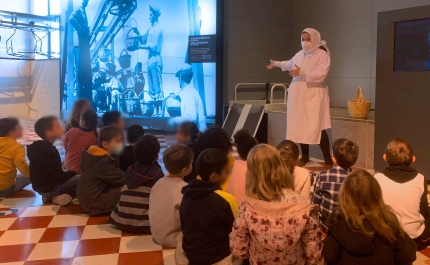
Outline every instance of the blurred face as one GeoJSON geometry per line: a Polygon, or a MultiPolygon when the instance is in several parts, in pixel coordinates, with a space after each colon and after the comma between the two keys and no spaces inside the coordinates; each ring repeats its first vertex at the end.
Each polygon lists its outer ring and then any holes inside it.
{"type": "Polygon", "coordinates": [[[176,136],[177,142],[183,144],[191,141],[191,136],[185,134],[180,130],[178,130],[176,134],[176,136]]]}
{"type": "Polygon", "coordinates": [[[213,183],[216,183],[220,185],[224,184],[227,180],[229,176],[231,173],[231,171],[228,164],[226,164],[226,165],[221,171],[218,175],[218,173],[213,173],[210,178],[209,181],[213,183]]]}
{"type": "Polygon", "coordinates": [[[64,130],[58,119],[53,121],[52,129],[47,131],[46,134],[47,141],[48,140],[54,140],[61,139],[63,135],[64,131],[64,130]]]}
{"type": "Polygon", "coordinates": [[[19,123],[14,129],[13,131],[9,132],[8,138],[9,137],[15,139],[17,139],[22,138],[23,134],[23,129],[21,125],[19,123]]]}
{"type": "Polygon", "coordinates": [[[121,131],[124,131],[126,126],[125,123],[124,119],[123,118],[119,118],[119,119],[115,125],[115,127],[119,128],[121,131]]]}
{"type": "Polygon", "coordinates": [[[121,135],[119,135],[115,137],[108,142],[106,141],[102,142],[102,148],[106,150],[108,152],[113,155],[120,156],[124,148],[123,140],[121,135]]]}
{"type": "Polygon", "coordinates": [[[311,37],[309,33],[305,32],[302,34],[302,41],[307,42],[311,42],[311,37]]]}
{"type": "Polygon", "coordinates": [[[158,17],[156,14],[155,15],[153,10],[150,10],[150,22],[153,23],[157,21],[158,21],[158,17]]]}

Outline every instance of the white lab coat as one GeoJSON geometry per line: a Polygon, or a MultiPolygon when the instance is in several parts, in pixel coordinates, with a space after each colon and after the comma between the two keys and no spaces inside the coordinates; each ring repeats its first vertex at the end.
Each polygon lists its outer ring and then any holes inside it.
{"type": "Polygon", "coordinates": [[[189,83],[179,94],[181,101],[181,120],[186,121],[193,121],[198,127],[200,131],[204,131],[207,127],[205,118],[203,104],[201,98],[197,90],[189,83]]]}
{"type": "Polygon", "coordinates": [[[320,144],[321,131],[326,129],[331,128],[329,97],[325,81],[330,69],[330,57],[328,53],[321,49],[316,49],[312,54],[306,54],[303,50],[298,52],[290,61],[275,62],[275,66],[280,68],[284,71],[291,71],[296,69],[295,64],[302,69],[299,76],[294,77],[288,90],[287,111],[287,128],[286,139],[299,143],[308,144],[320,144]]]}

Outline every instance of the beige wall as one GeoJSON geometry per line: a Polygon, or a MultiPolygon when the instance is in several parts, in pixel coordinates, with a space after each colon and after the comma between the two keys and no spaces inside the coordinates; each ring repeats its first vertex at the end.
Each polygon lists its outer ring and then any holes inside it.
{"type": "MultiPolygon", "coordinates": [[[[224,105],[234,98],[234,88],[237,83],[244,82],[264,83],[269,82],[289,82],[291,78],[280,71],[268,71],[264,66],[269,63],[269,59],[284,58],[288,57],[293,52],[290,48],[290,40],[292,25],[291,15],[292,13],[292,0],[225,0],[224,28],[225,32],[224,47],[224,105]]],[[[248,98],[252,93],[241,94],[241,98],[248,98]]]]}
{"type": "Polygon", "coordinates": [[[352,98],[358,86],[362,86],[365,96],[372,101],[372,108],[375,108],[375,92],[377,25],[377,13],[379,12],[418,6],[430,4],[430,0],[310,0],[292,0],[293,4],[292,9],[293,13],[292,18],[293,27],[292,32],[291,44],[297,51],[300,47],[299,37],[302,30],[307,27],[312,27],[318,29],[328,44],[331,51],[332,67],[330,75],[327,81],[330,88],[331,105],[338,107],[347,107],[346,101],[352,98]]]}

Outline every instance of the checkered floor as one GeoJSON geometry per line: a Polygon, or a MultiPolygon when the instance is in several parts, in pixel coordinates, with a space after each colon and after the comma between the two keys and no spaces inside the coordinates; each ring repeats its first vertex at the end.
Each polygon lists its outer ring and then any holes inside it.
{"type": "MultiPolygon", "coordinates": [[[[114,228],[108,224],[108,217],[89,217],[83,213],[77,201],[67,206],[61,206],[49,204],[43,204],[41,196],[33,191],[31,185],[13,197],[4,199],[0,198],[0,264],[17,265],[68,265],[73,264],[78,265],[114,265],[118,264],[131,265],[136,264],[143,265],[174,265],[174,250],[154,244],[150,235],[136,235],[124,233],[114,228]]],[[[418,259],[414,264],[430,264],[430,249],[417,253],[418,259]]],[[[169,146],[175,143],[174,138],[170,136],[158,135],[162,148],[161,153],[169,146]]],[[[319,161],[308,164],[308,169],[315,173],[323,170],[322,163],[319,161]]],[[[31,132],[22,142],[25,146],[38,138],[31,132]]],[[[63,156],[65,154],[60,142],[55,144],[63,156]]],[[[235,152],[233,156],[238,157],[235,152]]]]}

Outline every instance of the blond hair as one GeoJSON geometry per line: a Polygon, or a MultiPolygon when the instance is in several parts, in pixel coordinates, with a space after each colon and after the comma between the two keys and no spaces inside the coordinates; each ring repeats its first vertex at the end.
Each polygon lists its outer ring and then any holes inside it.
{"type": "Polygon", "coordinates": [[[392,209],[383,202],[382,191],[380,186],[376,179],[368,172],[363,170],[356,170],[351,173],[342,184],[339,194],[339,206],[342,213],[345,217],[348,226],[351,230],[371,237],[376,233],[380,235],[392,243],[396,241],[398,236],[403,236],[403,231],[399,222],[396,216],[392,211],[392,209]],[[364,223],[365,218],[370,224],[370,226],[364,223]]]}
{"type": "Polygon", "coordinates": [[[247,196],[255,199],[267,201],[274,201],[282,199],[284,189],[289,189],[294,191],[294,186],[293,181],[285,165],[282,161],[277,149],[266,144],[259,144],[250,151],[247,160],[246,191],[247,196]]]}

